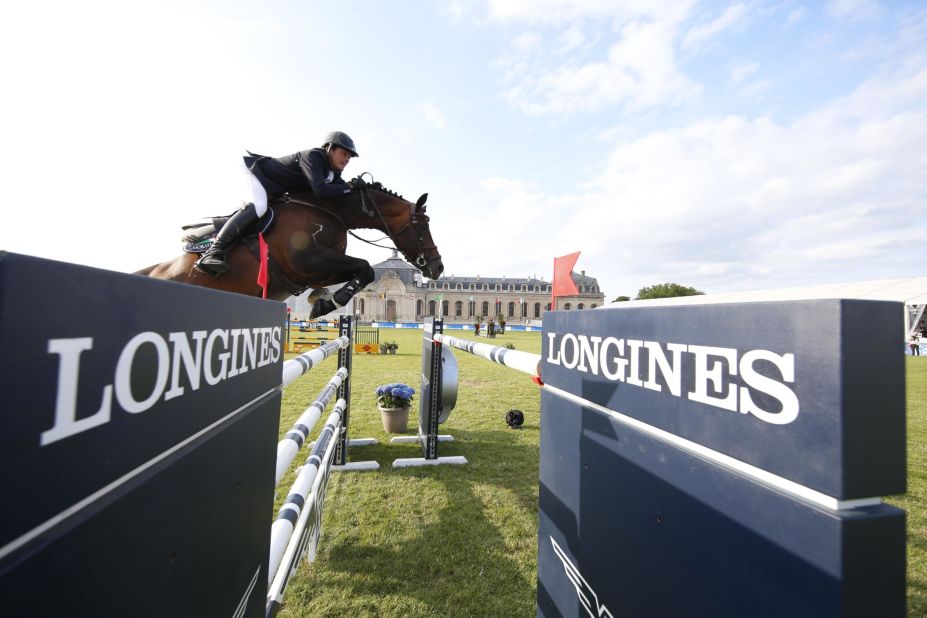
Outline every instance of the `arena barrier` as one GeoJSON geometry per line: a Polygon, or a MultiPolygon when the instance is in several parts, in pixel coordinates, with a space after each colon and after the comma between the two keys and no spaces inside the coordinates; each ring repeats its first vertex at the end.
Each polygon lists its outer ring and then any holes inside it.
{"type": "MultiPolygon", "coordinates": [[[[905,512],[882,502],[881,497],[906,491],[904,358],[897,347],[903,314],[899,303],[841,299],[561,311],[545,315],[539,373],[542,378],[537,610],[539,616],[905,616],[905,512]]],[[[506,349],[435,335],[433,340],[533,375],[536,361],[506,349]]]]}
{"type": "Polygon", "coordinates": [[[0,389],[5,399],[0,411],[0,493],[15,501],[0,511],[0,612],[4,615],[172,616],[189,615],[263,616],[272,612],[299,556],[317,544],[328,472],[359,467],[347,464],[349,410],[350,394],[350,317],[338,339],[284,363],[284,305],[208,289],[0,252],[0,389]],[[293,461],[315,415],[333,398],[339,399],[297,480],[304,508],[288,501],[282,520],[295,523],[285,547],[280,523],[272,522],[273,478],[279,474],[275,451],[293,461]],[[339,371],[277,449],[282,388],[338,352],[339,371]],[[284,547],[277,571],[270,571],[271,528],[276,525],[275,552],[284,547]],[[282,574],[281,583],[269,597],[267,586],[282,574]]]}

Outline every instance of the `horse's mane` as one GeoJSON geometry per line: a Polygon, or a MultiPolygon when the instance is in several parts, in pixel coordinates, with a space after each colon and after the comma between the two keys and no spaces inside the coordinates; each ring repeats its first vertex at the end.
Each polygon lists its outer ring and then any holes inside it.
{"type": "MultiPolygon", "coordinates": [[[[405,199],[402,195],[385,187],[380,181],[374,181],[367,183],[367,187],[378,190],[393,196],[401,199],[405,199]]],[[[349,181],[352,183],[363,176],[362,174],[349,181]]]]}

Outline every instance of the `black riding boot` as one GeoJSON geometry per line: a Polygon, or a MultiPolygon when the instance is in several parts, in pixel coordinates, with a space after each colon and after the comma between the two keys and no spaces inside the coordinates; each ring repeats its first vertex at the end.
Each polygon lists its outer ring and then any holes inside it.
{"type": "Polygon", "coordinates": [[[238,211],[233,214],[218,233],[212,245],[201,257],[194,266],[212,277],[217,277],[228,270],[228,266],[225,254],[239,239],[244,231],[259,219],[254,203],[247,203],[238,211]]]}

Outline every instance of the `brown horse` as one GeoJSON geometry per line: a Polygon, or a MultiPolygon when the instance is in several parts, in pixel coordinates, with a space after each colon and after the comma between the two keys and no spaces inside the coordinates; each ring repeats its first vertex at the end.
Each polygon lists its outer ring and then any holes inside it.
{"type": "MultiPolygon", "coordinates": [[[[310,299],[320,296],[317,292],[326,286],[348,282],[334,297],[335,302],[322,298],[315,300],[311,317],[317,317],[347,303],[354,294],[374,280],[374,271],[366,260],[345,255],[348,231],[358,229],[375,229],[387,235],[399,251],[427,277],[435,280],[444,270],[440,254],[432,239],[425,204],[427,192],[413,204],[375,182],[356,189],[346,197],[331,201],[318,200],[311,192],[273,198],[270,203],[275,218],[264,236],[269,248],[269,278],[267,298],[283,300],[292,295],[298,295],[310,287],[316,289],[310,299]]],[[[256,239],[240,241],[228,254],[229,271],[215,279],[193,267],[199,256],[188,252],[169,261],[140,270],[136,274],[234,292],[252,296],[262,296],[262,289],[256,282],[259,268],[256,239]]]]}

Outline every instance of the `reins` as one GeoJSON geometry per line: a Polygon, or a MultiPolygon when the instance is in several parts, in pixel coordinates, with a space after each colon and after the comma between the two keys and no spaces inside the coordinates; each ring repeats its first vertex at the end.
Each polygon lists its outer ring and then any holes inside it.
{"type": "MultiPolygon", "coordinates": [[[[389,239],[395,244],[395,238],[404,232],[415,221],[415,212],[411,213],[409,221],[400,229],[394,233],[389,232],[389,227],[375,199],[370,193],[369,186],[364,183],[359,192],[361,199],[361,210],[372,218],[375,212],[387,233],[385,237],[373,241],[365,239],[352,231],[341,216],[331,209],[306,201],[296,199],[286,194],[281,199],[286,203],[292,203],[319,210],[333,217],[345,229],[348,234],[365,243],[379,248],[392,249],[392,247],[383,246],[376,243],[389,239]],[[368,199],[373,208],[373,213],[367,206],[368,199]]],[[[373,183],[373,177],[368,172],[364,172],[358,178],[369,175],[373,183]]],[[[424,246],[419,248],[424,250],[424,246]]]]}

